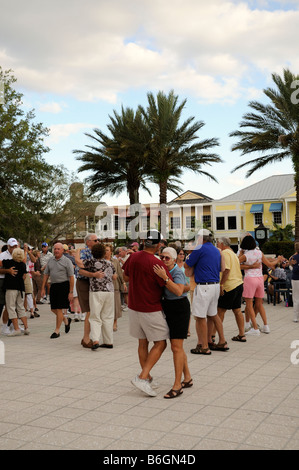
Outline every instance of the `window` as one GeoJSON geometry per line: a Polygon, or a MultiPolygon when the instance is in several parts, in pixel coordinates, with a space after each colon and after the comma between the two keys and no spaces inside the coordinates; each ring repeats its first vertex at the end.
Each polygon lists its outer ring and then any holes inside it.
{"type": "Polygon", "coordinates": [[[205,227],[209,227],[210,229],[211,225],[211,215],[205,215],[203,216],[202,217],[202,222],[207,226],[205,227]]]}
{"type": "Polygon", "coordinates": [[[170,220],[171,225],[171,229],[179,229],[180,227],[180,217],[171,217],[170,220]]]}
{"type": "Polygon", "coordinates": [[[117,215],[115,215],[114,220],[114,230],[118,231],[119,229],[119,216],[117,215]]]}
{"type": "Polygon", "coordinates": [[[280,212],[273,212],[273,222],[277,224],[282,224],[282,213],[280,212]]]}
{"type": "Polygon", "coordinates": [[[225,230],[225,218],[223,217],[216,217],[216,229],[219,230],[225,230]]]}
{"type": "Polygon", "coordinates": [[[142,217],[141,220],[141,230],[144,231],[148,230],[149,226],[149,217],[142,217]]]}
{"type": "Polygon", "coordinates": [[[255,225],[260,225],[263,221],[263,214],[261,213],[255,213],[254,216],[254,221],[255,225]]]}
{"type": "Polygon", "coordinates": [[[189,229],[195,228],[195,216],[186,216],[186,228],[189,229]]]}
{"type": "Polygon", "coordinates": [[[229,216],[228,219],[228,229],[230,230],[234,230],[238,227],[237,226],[236,216],[229,216]]]}

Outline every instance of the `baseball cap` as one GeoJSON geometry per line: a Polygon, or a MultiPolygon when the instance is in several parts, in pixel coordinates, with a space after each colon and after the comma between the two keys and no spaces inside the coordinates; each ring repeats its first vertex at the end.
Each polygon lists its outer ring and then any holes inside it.
{"type": "Polygon", "coordinates": [[[11,238],[7,241],[7,245],[11,247],[16,246],[18,246],[18,243],[16,239],[15,238],[11,238]]]}
{"type": "Polygon", "coordinates": [[[199,230],[199,231],[197,235],[200,236],[212,236],[212,232],[211,234],[210,230],[206,229],[203,229],[199,230]]]}
{"type": "Polygon", "coordinates": [[[136,242],[132,242],[134,243],[131,243],[130,247],[131,245],[131,247],[135,246],[139,246],[140,245],[136,242]]]}
{"type": "Polygon", "coordinates": [[[162,239],[161,233],[156,230],[149,230],[147,233],[145,241],[146,246],[150,246],[158,244],[162,239]]]}
{"type": "Polygon", "coordinates": [[[46,246],[47,248],[48,244],[45,242],[43,242],[42,245],[42,247],[46,246]]]}

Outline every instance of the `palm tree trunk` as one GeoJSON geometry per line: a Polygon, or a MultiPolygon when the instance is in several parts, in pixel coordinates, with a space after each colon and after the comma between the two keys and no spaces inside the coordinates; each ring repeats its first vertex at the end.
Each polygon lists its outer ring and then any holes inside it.
{"type": "Polygon", "coordinates": [[[294,179],[296,194],[296,205],[295,224],[295,241],[299,241],[299,164],[295,164],[297,165],[294,165],[295,174],[294,179]]]}
{"type": "Polygon", "coordinates": [[[160,203],[160,230],[164,238],[165,236],[166,238],[167,222],[167,213],[166,209],[167,199],[167,181],[160,181],[159,187],[160,189],[159,201],[160,203]]]}

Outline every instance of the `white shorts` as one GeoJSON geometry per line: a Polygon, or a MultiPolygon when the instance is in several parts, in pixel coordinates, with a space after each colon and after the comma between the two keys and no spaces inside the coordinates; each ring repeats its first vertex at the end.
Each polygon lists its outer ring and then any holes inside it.
{"type": "Polygon", "coordinates": [[[193,316],[201,318],[205,318],[208,316],[216,316],[217,312],[218,299],[220,294],[220,283],[217,284],[197,285],[194,291],[193,297],[192,308],[192,312],[193,316]]]}

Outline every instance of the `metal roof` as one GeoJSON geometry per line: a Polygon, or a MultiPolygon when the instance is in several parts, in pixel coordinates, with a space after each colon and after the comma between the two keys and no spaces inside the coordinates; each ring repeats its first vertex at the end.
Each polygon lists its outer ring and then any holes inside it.
{"type": "Polygon", "coordinates": [[[295,191],[294,180],[294,174],[287,174],[285,175],[274,175],[267,178],[261,181],[229,195],[225,197],[218,200],[219,201],[252,201],[275,200],[279,199],[286,193],[294,189],[295,191]]]}

